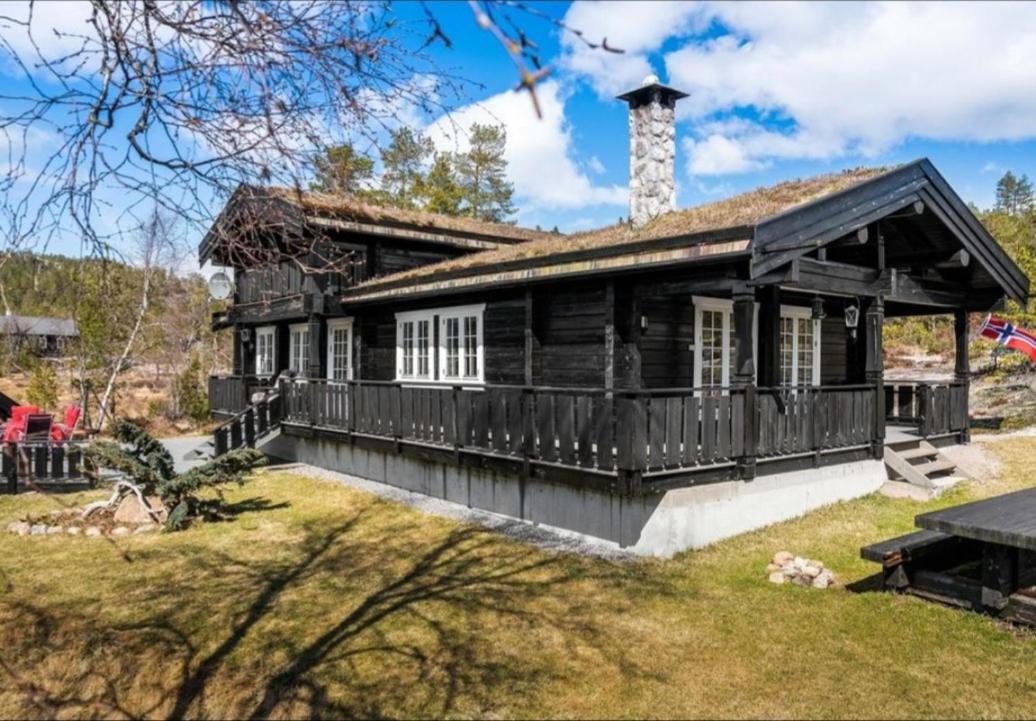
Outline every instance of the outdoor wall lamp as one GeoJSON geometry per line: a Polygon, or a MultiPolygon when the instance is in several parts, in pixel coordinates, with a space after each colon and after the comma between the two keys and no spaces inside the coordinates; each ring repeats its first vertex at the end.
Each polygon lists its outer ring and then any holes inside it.
{"type": "Polygon", "coordinates": [[[823,320],[825,316],[823,300],[820,296],[814,296],[811,305],[811,318],[814,320],[823,320]]]}
{"type": "Polygon", "coordinates": [[[845,307],[844,317],[846,326],[852,339],[856,339],[857,328],[859,319],[859,305],[854,302],[845,307]]]}

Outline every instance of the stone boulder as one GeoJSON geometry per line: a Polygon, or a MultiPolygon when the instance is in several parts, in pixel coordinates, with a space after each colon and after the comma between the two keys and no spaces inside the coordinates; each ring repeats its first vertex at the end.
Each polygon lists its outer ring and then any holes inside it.
{"type": "MultiPolygon", "coordinates": [[[[149,509],[142,506],[136,495],[128,494],[123,498],[113,516],[114,523],[137,525],[155,522],[155,518],[149,513],[149,509]]],[[[158,496],[150,496],[145,499],[150,507],[157,517],[159,522],[164,523],[168,515],[168,510],[158,496]]]]}

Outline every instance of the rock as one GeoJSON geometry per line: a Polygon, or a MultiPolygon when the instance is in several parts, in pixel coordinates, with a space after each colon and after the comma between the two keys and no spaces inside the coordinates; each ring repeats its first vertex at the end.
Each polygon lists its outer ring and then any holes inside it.
{"type": "MultiPolygon", "coordinates": [[[[143,507],[135,495],[131,494],[124,497],[114,514],[113,519],[116,523],[134,525],[156,522],[147,509],[143,507]]],[[[160,522],[164,522],[168,515],[168,511],[158,496],[151,496],[146,498],[147,502],[152,510],[156,513],[160,522]]]]}
{"type": "Polygon", "coordinates": [[[93,538],[101,536],[101,529],[96,526],[88,526],[84,532],[84,536],[93,538]]]}
{"type": "Polygon", "coordinates": [[[780,551],[774,555],[773,559],[773,563],[779,566],[783,566],[787,564],[793,560],[794,556],[790,552],[784,551],[780,551]]]}
{"type": "Polygon", "coordinates": [[[785,583],[785,575],[781,572],[774,572],[769,575],[769,582],[777,584],[781,584],[785,583]]]}
{"type": "Polygon", "coordinates": [[[158,529],[158,525],[154,523],[148,523],[146,524],[142,524],[133,531],[134,535],[148,533],[156,531],[158,529]]]}
{"type": "Polygon", "coordinates": [[[808,563],[807,559],[800,557],[796,556],[792,561],[792,565],[797,569],[801,571],[807,567],[808,563]]]}
{"type": "Polygon", "coordinates": [[[830,584],[829,580],[823,576],[818,576],[812,580],[812,587],[820,589],[827,589],[830,584]]]}
{"type": "Polygon", "coordinates": [[[42,535],[46,534],[47,528],[46,524],[33,524],[30,529],[30,535],[42,535]]]}
{"type": "Polygon", "coordinates": [[[768,574],[776,573],[782,571],[781,566],[773,563],[769,563],[764,571],[768,574]]]}
{"type": "Polygon", "coordinates": [[[30,534],[31,526],[28,522],[22,521],[8,525],[9,532],[22,536],[26,536],[30,534]]]}
{"type": "Polygon", "coordinates": [[[809,587],[812,583],[812,579],[803,575],[796,575],[790,581],[795,585],[805,587],[809,587]]]}
{"type": "Polygon", "coordinates": [[[55,525],[56,526],[48,526],[46,531],[46,535],[58,535],[63,533],[63,528],[55,525]]]}
{"type": "Polygon", "coordinates": [[[814,565],[807,565],[803,570],[803,575],[814,579],[820,576],[821,572],[820,568],[814,565]]]}
{"type": "Polygon", "coordinates": [[[130,529],[125,526],[118,526],[111,531],[110,535],[119,537],[126,536],[130,534],[130,529]]]}
{"type": "Polygon", "coordinates": [[[78,526],[70,526],[66,528],[66,534],[72,536],[78,536],[83,530],[78,526]]]}
{"type": "Polygon", "coordinates": [[[173,426],[178,432],[184,433],[192,429],[192,424],[185,420],[181,420],[174,423],[173,426]]]}

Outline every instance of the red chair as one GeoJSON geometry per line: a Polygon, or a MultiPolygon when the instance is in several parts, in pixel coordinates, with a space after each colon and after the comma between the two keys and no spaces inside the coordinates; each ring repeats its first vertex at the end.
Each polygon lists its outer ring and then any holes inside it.
{"type": "Polygon", "coordinates": [[[26,430],[27,420],[29,415],[38,414],[40,410],[35,406],[15,406],[11,412],[11,418],[4,427],[3,441],[7,443],[20,441],[26,430]]]}
{"type": "Polygon", "coordinates": [[[61,442],[71,440],[73,434],[81,416],[81,408],[75,405],[66,407],[63,422],[54,423],[51,430],[51,437],[53,441],[61,442]]]}

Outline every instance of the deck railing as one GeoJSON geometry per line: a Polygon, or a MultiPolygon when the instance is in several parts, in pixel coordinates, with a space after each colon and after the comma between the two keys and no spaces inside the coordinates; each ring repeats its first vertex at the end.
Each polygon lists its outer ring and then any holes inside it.
{"type": "Polygon", "coordinates": [[[254,378],[246,376],[210,376],[208,383],[208,395],[210,411],[222,413],[238,413],[248,406],[250,398],[250,386],[256,382],[254,378]]]}
{"type": "Polygon", "coordinates": [[[0,458],[0,468],[7,490],[12,493],[16,492],[19,483],[72,481],[86,478],[82,449],[78,442],[63,442],[45,441],[43,442],[9,443],[2,444],[2,458],[0,458]]]}
{"type": "Polygon", "coordinates": [[[898,381],[886,383],[884,390],[885,394],[886,417],[889,422],[916,425],[924,437],[967,431],[968,426],[969,410],[968,387],[964,382],[933,383],[920,381],[898,381]]]}
{"type": "Polygon", "coordinates": [[[495,385],[414,387],[392,382],[354,381],[343,382],[283,380],[280,393],[284,424],[308,426],[426,446],[511,457],[527,462],[565,466],[598,472],[655,475],[708,467],[736,465],[744,460],[824,451],[870,444],[874,426],[874,386],[836,386],[770,389],[753,387],[620,390],[495,385]]]}

